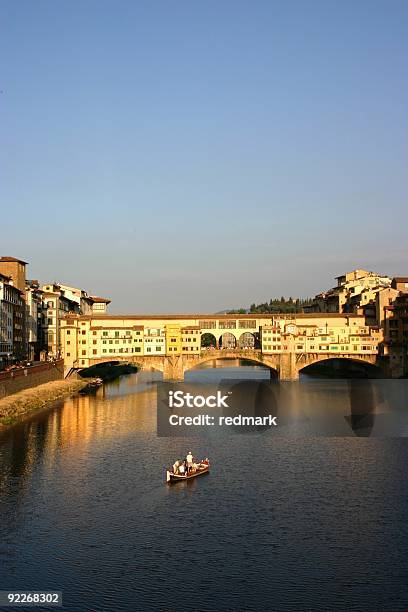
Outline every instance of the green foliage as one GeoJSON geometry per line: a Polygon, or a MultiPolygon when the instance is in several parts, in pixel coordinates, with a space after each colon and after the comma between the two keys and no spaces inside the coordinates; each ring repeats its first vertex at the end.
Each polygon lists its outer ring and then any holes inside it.
{"type": "Polygon", "coordinates": [[[5,425],[10,425],[16,422],[17,419],[16,418],[11,416],[6,416],[8,417],[4,417],[0,418],[0,424],[5,425]]]}
{"type": "Polygon", "coordinates": [[[201,337],[201,346],[203,347],[207,347],[216,346],[216,339],[214,335],[210,333],[204,333],[201,337]]]}
{"type": "MultiPolygon", "coordinates": [[[[277,298],[271,299],[267,302],[256,304],[255,303],[251,304],[249,311],[252,314],[274,314],[301,313],[304,306],[308,305],[313,301],[310,299],[292,298],[291,296],[287,299],[283,296],[279,299],[277,298]]],[[[243,309],[229,311],[230,314],[238,314],[242,313],[243,309]]]]}

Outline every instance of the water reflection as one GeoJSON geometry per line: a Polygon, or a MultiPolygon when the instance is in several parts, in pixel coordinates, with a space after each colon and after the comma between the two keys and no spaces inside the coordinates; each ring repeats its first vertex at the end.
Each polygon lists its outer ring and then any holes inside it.
{"type": "MultiPolygon", "coordinates": [[[[360,381],[304,379],[295,383],[269,384],[269,372],[257,367],[244,372],[261,396],[261,414],[273,395],[281,429],[279,436],[269,430],[242,435],[158,439],[156,435],[156,382],[162,376],[145,373],[129,376],[98,391],[96,395],[70,398],[0,437],[0,558],[3,588],[63,589],[66,609],[86,611],[205,610],[391,610],[407,609],[408,601],[405,577],[408,571],[408,551],[404,529],[407,514],[408,482],[405,466],[408,460],[406,439],[376,439],[378,432],[406,431],[407,381],[360,381]],[[164,484],[165,465],[190,449],[198,456],[209,456],[213,464],[211,474],[169,487],[164,484]],[[187,589],[174,589],[173,568],[194,567],[187,589]]],[[[206,369],[189,373],[188,384],[219,385],[221,380],[240,386],[243,373],[242,368],[206,369]]]]}

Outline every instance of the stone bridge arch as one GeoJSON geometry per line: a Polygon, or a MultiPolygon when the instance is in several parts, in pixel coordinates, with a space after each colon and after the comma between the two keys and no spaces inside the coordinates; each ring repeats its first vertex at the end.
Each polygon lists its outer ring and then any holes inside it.
{"type": "Polygon", "coordinates": [[[356,355],[344,354],[329,354],[301,354],[296,360],[296,368],[299,374],[301,372],[306,373],[305,370],[310,366],[311,366],[326,362],[328,363],[336,361],[344,362],[344,364],[357,364],[366,367],[367,371],[371,370],[380,373],[381,371],[381,367],[378,361],[376,354],[366,354],[368,355],[360,354],[356,355]]]}
{"type": "Polygon", "coordinates": [[[216,360],[244,360],[252,363],[255,365],[262,365],[277,374],[279,371],[279,361],[278,356],[266,356],[259,351],[243,350],[233,349],[235,350],[224,350],[210,350],[198,356],[189,356],[184,358],[183,367],[183,373],[196,368],[203,364],[216,360]]]}
{"type": "Polygon", "coordinates": [[[164,355],[141,356],[133,355],[125,355],[121,356],[118,356],[114,359],[98,358],[90,359],[88,368],[98,364],[113,363],[128,363],[137,367],[141,370],[149,370],[149,369],[163,372],[165,368],[165,364],[166,356],[164,355]]]}

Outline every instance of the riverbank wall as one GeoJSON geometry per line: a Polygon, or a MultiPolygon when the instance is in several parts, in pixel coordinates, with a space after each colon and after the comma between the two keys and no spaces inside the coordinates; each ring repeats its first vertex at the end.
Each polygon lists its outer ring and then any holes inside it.
{"type": "Polygon", "coordinates": [[[16,393],[0,400],[0,431],[21,421],[28,416],[47,407],[57,400],[65,398],[78,392],[89,384],[89,380],[69,380],[57,380],[45,383],[16,393]]]}
{"type": "Polygon", "coordinates": [[[62,359],[51,363],[47,362],[37,364],[24,368],[7,372],[0,372],[0,400],[8,396],[52,381],[61,380],[64,378],[64,363],[62,359]]]}

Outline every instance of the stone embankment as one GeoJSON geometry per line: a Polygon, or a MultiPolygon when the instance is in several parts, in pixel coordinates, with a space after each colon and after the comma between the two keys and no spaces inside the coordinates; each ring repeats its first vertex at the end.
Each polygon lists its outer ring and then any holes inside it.
{"type": "Polygon", "coordinates": [[[57,361],[34,363],[33,365],[9,371],[4,371],[0,372],[0,399],[21,391],[56,380],[62,380],[64,377],[64,364],[62,360],[57,361]]]}
{"type": "Polygon", "coordinates": [[[89,380],[66,379],[68,380],[58,380],[39,385],[35,387],[21,391],[0,400],[0,431],[21,421],[28,416],[47,407],[55,401],[69,396],[78,392],[89,384],[89,380]]]}

